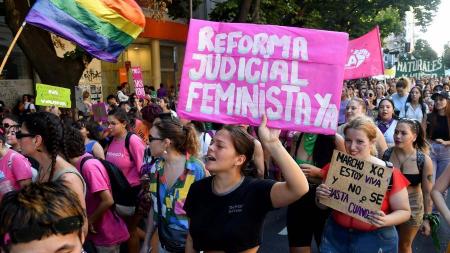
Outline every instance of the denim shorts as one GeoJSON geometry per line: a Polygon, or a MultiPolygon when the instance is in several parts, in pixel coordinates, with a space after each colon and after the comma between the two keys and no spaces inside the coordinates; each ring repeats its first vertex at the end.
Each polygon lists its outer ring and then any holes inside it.
{"type": "Polygon", "coordinates": [[[345,228],[337,224],[330,216],[325,226],[320,247],[320,253],[398,253],[398,235],[395,226],[385,227],[372,231],[363,231],[345,228]]]}

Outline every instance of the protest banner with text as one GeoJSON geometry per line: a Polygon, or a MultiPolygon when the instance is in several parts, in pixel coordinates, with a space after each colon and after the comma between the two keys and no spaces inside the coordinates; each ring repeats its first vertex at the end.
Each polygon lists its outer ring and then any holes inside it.
{"type": "Polygon", "coordinates": [[[47,106],[54,106],[64,108],[71,108],[71,101],[70,96],[71,92],[70,89],[38,83],[36,85],[36,105],[47,106]]]}
{"type": "Polygon", "coordinates": [[[336,130],[344,70],[347,54],[348,34],[335,32],[267,25],[223,23],[195,20],[191,20],[190,24],[182,75],[177,111],[178,115],[183,118],[229,124],[240,124],[259,125],[262,114],[266,114],[269,120],[269,127],[327,134],[333,134],[336,130]]]}
{"type": "Polygon", "coordinates": [[[420,59],[411,59],[399,61],[396,66],[396,77],[413,77],[417,78],[426,77],[441,77],[445,76],[444,65],[440,57],[436,59],[429,61],[420,59]]]}
{"type": "Polygon", "coordinates": [[[321,199],[319,202],[341,212],[363,221],[368,222],[368,215],[376,211],[381,210],[381,205],[388,187],[392,173],[392,169],[374,164],[367,161],[361,160],[342,152],[335,150],[331,162],[325,183],[331,188],[331,194],[329,199],[321,199]]]}
{"type": "Polygon", "coordinates": [[[131,70],[134,83],[135,91],[136,96],[139,98],[143,98],[145,97],[145,93],[142,75],[141,67],[132,67],[131,70]]]}

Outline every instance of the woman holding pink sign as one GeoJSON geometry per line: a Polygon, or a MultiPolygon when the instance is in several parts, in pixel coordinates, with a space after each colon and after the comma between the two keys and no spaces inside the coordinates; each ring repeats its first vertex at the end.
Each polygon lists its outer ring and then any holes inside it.
{"type": "MultiPolygon", "coordinates": [[[[411,214],[409,205],[407,187],[409,182],[398,169],[393,169],[391,180],[381,206],[381,210],[368,215],[369,223],[359,220],[341,212],[333,210],[331,216],[326,223],[320,248],[320,253],[341,253],[356,252],[360,253],[387,252],[394,253],[398,252],[398,237],[397,232],[394,226],[401,224],[408,220],[411,214]]],[[[387,163],[374,156],[374,146],[377,134],[377,128],[371,119],[364,117],[357,117],[348,123],[344,129],[345,137],[345,148],[347,153],[361,160],[365,160],[377,165],[386,166],[387,163]]],[[[321,199],[330,198],[331,188],[327,185],[323,183],[317,187],[316,193],[319,207],[327,208],[318,201],[321,199]]],[[[323,167],[323,173],[326,179],[330,165],[323,167]]]]}

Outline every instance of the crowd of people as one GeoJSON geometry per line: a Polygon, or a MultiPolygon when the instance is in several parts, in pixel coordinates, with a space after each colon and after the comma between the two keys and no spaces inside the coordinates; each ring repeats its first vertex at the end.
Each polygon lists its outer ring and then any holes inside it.
{"type": "Polygon", "coordinates": [[[83,93],[83,107],[75,116],[57,107],[40,108],[32,103],[32,96],[23,97],[23,106],[10,110],[2,106],[0,141],[0,245],[4,252],[96,252],[100,253],[197,252],[257,252],[262,242],[263,223],[267,213],[276,208],[287,207],[287,228],[290,253],[311,252],[313,238],[321,252],[412,252],[412,244],[419,231],[426,236],[432,234],[441,219],[450,225],[450,212],[445,200],[450,181],[450,105],[449,80],[445,78],[430,78],[416,79],[401,78],[380,81],[369,79],[346,81],[343,85],[337,133],[333,135],[313,134],[267,128],[267,119],[264,115],[260,126],[228,125],[179,119],[175,109],[176,97],[167,97],[169,92],[163,87],[159,90],[147,88],[145,98],[130,94],[120,85],[116,94],[107,96],[108,116],[106,123],[94,121],[89,93],[83,93]],[[330,186],[325,183],[334,149],[392,170],[392,177],[379,211],[371,214],[366,222],[324,206],[320,201],[330,197],[330,186]]]}

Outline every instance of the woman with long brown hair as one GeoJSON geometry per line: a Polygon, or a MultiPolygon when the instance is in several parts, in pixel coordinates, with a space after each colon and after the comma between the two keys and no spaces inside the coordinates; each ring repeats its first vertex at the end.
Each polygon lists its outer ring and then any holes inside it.
{"type": "Polygon", "coordinates": [[[433,94],[432,98],[435,102],[433,110],[427,117],[427,137],[431,143],[431,152],[430,156],[433,162],[434,174],[434,179],[438,178],[450,163],[450,107],[449,105],[450,95],[447,91],[439,90],[441,88],[435,87],[438,91],[433,94]]]}
{"type": "Polygon", "coordinates": [[[430,194],[432,186],[432,162],[428,154],[428,144],[426,143],[424,131],[419,121],[411,119],[400,119],[395,129],[394,136],[395,146],[388,149],[384,152],[383,160],[392,162],[397,169],[398,167],[411,184],[407,188],[411,213],[411,217],[407,222],[397,226],[399,237],[399,251],[407,253],[412,252],[412,243],[419,229],[422,228],[422,233],[426,235],[430,235],[430,224],[428,218],[432,210],[432,204],[430,194]]]}
{"type": "Polygon", "coordinates": [[[303,196],[308,190],[308,184],[305,176],[296,163],[283,146],[279,139],[280,130],[269,130],[266,126],[267,118],[263,116],[261,124],[258,130],[259,136],[262,143],[270,153],[281,170],[286,182],[276,182],[272,180],[260,179],[245,176],[244,171],[251,162],[255,148],[253,138],[246,132],[237,126],[226,126],[216,133],[208,150],[206,168],[214,175],[197,182],[191,186],[184,208],[189,219],[189,231],[185,252],[189,253],[201,251],[208,252],[241,252],[252,253],[257,252],[261,243],[262,225],[267,212],[274,208],[286,206],[303,196]]]}

